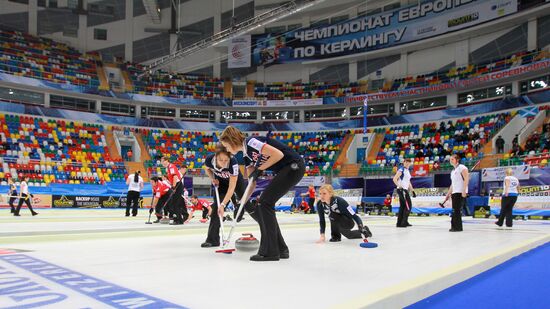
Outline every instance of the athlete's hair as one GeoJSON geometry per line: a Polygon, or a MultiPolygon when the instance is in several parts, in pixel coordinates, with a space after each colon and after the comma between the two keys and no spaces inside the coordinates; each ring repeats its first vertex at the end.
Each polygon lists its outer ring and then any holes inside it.
{"type": "Polygon", "coordinates": [[[139,182],[140,171],[137,171],[134,175],[134,182],[137,183],[139,182]]]}
{"type": "Polygon", "coordinates": [[[196,195],[192,195],[192,197],[190,198],[197,199],[198,199],[198,196],[196,195]]]}
{"type": "Polygon", "coordinates": [[[320,187],[319,191],[324,190],[325,190],[332,196],[334,196],[334,189],[332,185],[328,184],[325,184],[320,187]]]}
{"type": "Polygon", "coordinates": [[[509,169],[506,169],[506,176],[512,176],[513,174],[513,170],[511,168],[507,168],[509,169]]]}
{"type": "Polygon", "coordinates": [[[245,139],[245,135],[238,129],[234,127],[230,126],[227,126],[223,131],[220,137],[220,141],[225,142],[231,145],[232,146],[237,146],[242,145],[245,139]]]}
{"type": "Polygon", "coordinates": [[[406,162],[410,163],[413,161],[409,158],[405,158],[407,159],[404,159],[404,164],[406,162]]]}
{"type": "Polygon", "coordinates": [[[219,154],[223,154],[230,158],[231,157],[231,153],[220,143],[216,145],[215,152],[215,154],[216,158],[219,154]]]}
{"type": "Polygon", "coordinates": [[[161,157],[161,161],[166,161],[170,162],[170,157],[169,155],[165,155],[161,157]]]}
{"type": "Polygon", "coordinates": [[[461,158],[459,154],[457,153],[453,154],[450,156],[453,157],[458,161],[456,162],[460,163],[461,158]]]}
{"type": "Polygon", "coordinates": [[[160,177],[154,176],[149,179],[152,181],[153,181],[157,182],[162,180],[160,177]]]}

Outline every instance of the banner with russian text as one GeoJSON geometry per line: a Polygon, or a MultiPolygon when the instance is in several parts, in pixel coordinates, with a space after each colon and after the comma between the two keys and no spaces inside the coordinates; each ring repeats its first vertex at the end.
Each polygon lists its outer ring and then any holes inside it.
{"type": "Polygon", "coordinates": [[[419,4],[368,16],[363,16],[340,23],[290,31],[281,35],[273,33],[253,36],[252,43],[253,48],[252,62],[254,66],[317,60],[365,52],[420,40],[459,30],[499,18],[517,12],[518,7],[517,0],[457,0],[453,1],[441,0],[424,1],[419,4]]]}

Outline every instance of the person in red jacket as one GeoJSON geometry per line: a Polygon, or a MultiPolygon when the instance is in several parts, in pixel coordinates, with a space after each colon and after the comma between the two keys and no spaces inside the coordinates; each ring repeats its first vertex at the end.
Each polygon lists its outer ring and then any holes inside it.
{"type": "Polygon", "coordinates": [[[307,200],[303,199],[302,200],[300,207],[300,211],[301,209],[304,213],[305,214],[309,212],[307,211],[311,211],[310,210],[309,204],[305,201],[307,200]]]}
{"type": "Polygon", "coordinates": [[[391,196],[388,194],[387,194],[385,199],[384,202],[384,206],[390,208],[391,208],[392,200],[391,196]]]}
{"type": "Polygon", "coordinates": [[[154,200],[151,207],[155,209],[155,214],[158,219],[152,223],[159,223],[163,216],[163,209],[172,192],[170,184],[164,181],[159,177],[153,176],[150,181],[152,186],[154,196],[154,200]]]}
{"type": "Polygon", "coordinates": [[[316,193],[315,189],[313,185],[310,185],[308,189],[308,196],[309,194],[308,203],[310,213],[315,213],[315,208],[314,208],[316,193]]]}
{"type": "Polygon", "coordinates": [[[199,199],[197,195],[193,195],[190,200],[191,202],[191,206],[193,207],[189,207],[189,208],[191,212],[186,222],[187,223],[193,216],[194,211],[201,211],[202,209],[202,218],[201,222],[206,222],[211,214],[212,211],[211,204],[207,201],[203,199],[199,199]]]}

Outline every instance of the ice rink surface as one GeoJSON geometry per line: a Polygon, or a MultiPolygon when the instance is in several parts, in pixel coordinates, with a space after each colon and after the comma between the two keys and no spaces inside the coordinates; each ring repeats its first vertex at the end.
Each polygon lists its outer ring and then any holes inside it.
{"type": "MultiPolygon", "coordinates": [[[[236,252],[230,255],[214,253],[214,249],[199,248],[206,237],[207,224],[202,224],[195,218],[191,224],[182,226],[146,225],[145,210],[137,217],[123,217],[123,210],[42,210],[36,218],[23,211],[22,217],[14,218],[4,209],[0,215],[0,308],[20,307],[25,308],[188,308],[346,308],[400,306],[412,303],[474,275],[511,257],[550,240],[550,221],[515,221],[512,230],[498,228],[492,219],[464,218],[464,233],[449,233],[450,217],[411,217],[412,228],[396,229],[394,217],[362,216],[374,235],[371,240],[379,244],[379,248],[367,249],[359,247],[361,240],[344,240],[338,243],[315,244],[319,236],[318,215],[277,214],[283,234],[290,249],[290,259],[276,262],[252,262],[248,259],[254,252],[236,252]]],[[[260,238],[259,228],[248,216],[237,232],[250,232],[260,238]]]]}

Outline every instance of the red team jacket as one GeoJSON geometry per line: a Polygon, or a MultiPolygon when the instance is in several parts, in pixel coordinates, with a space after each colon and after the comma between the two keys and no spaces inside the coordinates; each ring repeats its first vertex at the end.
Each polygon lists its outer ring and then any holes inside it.
{"type": "Polygon", "coordinates": [[[153,189],[153,190],[155,194],[155,198],[159,199],[160,198],[166,194],[171,188],[171,186],[167,183],[164,181],[158,181],[156,186],[153,189]]]}

